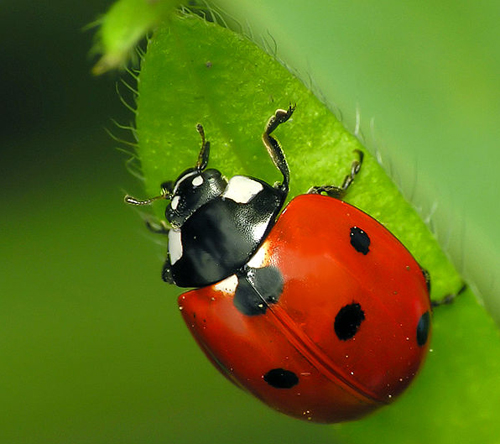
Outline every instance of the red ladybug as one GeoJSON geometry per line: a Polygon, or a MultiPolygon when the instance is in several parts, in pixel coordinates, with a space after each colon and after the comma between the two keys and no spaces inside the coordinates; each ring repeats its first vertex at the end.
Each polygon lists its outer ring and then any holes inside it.
{"type": "MultiPolygon", "coordinates": [[[[288,192],[290,174],[282,149],[270,133],[291,117],[295,107],[276,111],[267,124],[262,138],[271,158],[283,176],[282,182],[272,186],[256,178],[236,176],[227,181],[217,169],[207,169],[210,148],[200,125],[202,148],[196,166],[183,172],[176,181],[163,184],[161,197],[170,200],[166,212],[169,252],[163,271],[164,280],[182,287],[199,287],[181,295],[178,300],[183,318],[199,345],[216,368],[233,383],[251,393],[276,410],[300,419],[328,423],[357,419],[394,400],[412,382],[429,348],[431,306],[428,276],[402,244],[383,226],[365,213],[341,200],[361,166],[362,152],[341,187],[328,186],[316,187],[292,200],[279,216],[288,192]]],[[[141,201],[127,196],[129,204],[148,204],[157,198],[141,201]]]]}

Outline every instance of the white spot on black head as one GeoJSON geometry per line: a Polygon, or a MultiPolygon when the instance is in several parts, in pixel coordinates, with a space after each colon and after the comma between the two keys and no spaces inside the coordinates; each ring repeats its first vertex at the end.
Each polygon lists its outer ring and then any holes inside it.
{"type": "Polygon", "coordinates": [[[170,264],[173,265],[182,257],[183,252],[183,248],[181,238],[181,231],[179,230],[171,229],[168,234],[168,247],[170,260],[170,264]]]}
{"type": "Polygon", "coordinates": [[[238,203],[244,204],[250,202],[257,194],[263,190],[263,185],[259,182],[245,176],[235,176],[230,179],[224,192],[222,195],[223,198],[230,199],[238,203]]]}
{"type": "Polygon", "coordinates": [[[172,198],[171,203],[170,205],[172,210],[176,210],[178,206],[180,199],[181,198],[177,195],[172,198]]]}
{"type": "Polygon", "coordinates": [[[180,185],[186,180],[191,177],[195,175],[199,175],[197,171],[189,171],[189,172],[180,178],[179,178],[175,184],[172,194],[176,194],[178,190],[180,185]]]}
{"type": "Polygon", "coordinates": [[[193,188],[194,187],[198,187],[203,184],[203,177],[201,175],[197,175],[199,176],[194,177],[192,181],[193,188]]]}

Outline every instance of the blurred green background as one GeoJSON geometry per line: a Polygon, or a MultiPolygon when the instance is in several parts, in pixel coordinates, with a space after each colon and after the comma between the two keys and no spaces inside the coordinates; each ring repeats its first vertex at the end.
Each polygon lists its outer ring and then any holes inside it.
{"type": "MultiPolygon", "coordinates": [[[[177,311],[175,296],[179,291],[162,283],[159,277],[164,248],[147,235],[136,213],[121,202],[125,190],[142,196],[140,185],[125,169],[126,156],[114,149],[118,145],[106,134],[105,127],[124,138],[127,134],[113,128],[110,117],[126,125],[133,118],[120,102],[115,91],[116,74],[93,79],[88,54],[93,35],[81,29],[109,7],[110,1],[65,2],[60,0],[47,3],[10,0],[3,4],[0,31],[2,36],[0,104],[2,112],[0,179],[2,183],[0,309],[0,443],[224,443],[241,442],[332,443],[332,428],[303,423],[279,415],[229,385],[212,367],[195,347],[177,311]]],[[[349,90],[339,94],[339,103],[348,101],[349,90]]],[[[353,113],[346,112],[347,122],[352,121],[353,113]]],[[[342,78],[332,84],[348,85],[342,78]]],[[[495,162],[486,163],[491,173],[495,162]]],[[[459,111],[468,112],[467,104],[459,111]]]]}

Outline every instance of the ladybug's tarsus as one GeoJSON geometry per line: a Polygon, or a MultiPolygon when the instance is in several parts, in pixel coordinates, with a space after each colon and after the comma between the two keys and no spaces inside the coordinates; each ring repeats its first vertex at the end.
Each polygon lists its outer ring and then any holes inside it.
{"type": "Polygon", "coordinates": [[[124,198],[124,202],[130,205],[139,206],[144,206],[149,205],[158,200],[166,198],[164,193],[159,195],[144,200],[140,200],[132,196],[128,195],[127,194],[124,198]]]}
{"type": "Polygon", "coordinates": [[[425,268],[421,267],[421,270],[425,280],[427,288],[429,295],[431,292],[431,286],[432,288],[431,282],[431,278],[430,274],[425,268]]]}
{"type": "Polygon", "coordinates": [[[353,182],[358,173],[360,172],[364,156],[362,151],[357,149],[353,151],[358,155],[358,159],[354,160],[351,165],[351,169],[350,173],[346,176],[341,187],[332,185],[314,186],[308,190],[308,194],[325,194],[331,197],[341,200],[344,198],[349,188],[353,182]]]}
{"type": "Polygon", "coordinates": [[[195,168],[199,171],[203,171],[207,167],[209,159],[210,147],[210,142],[205,140],[205,135],[203,127],[201,124],[197,124],[196,128],[201,137],[202,143],[201,149],[198,158],[195,168]]]}

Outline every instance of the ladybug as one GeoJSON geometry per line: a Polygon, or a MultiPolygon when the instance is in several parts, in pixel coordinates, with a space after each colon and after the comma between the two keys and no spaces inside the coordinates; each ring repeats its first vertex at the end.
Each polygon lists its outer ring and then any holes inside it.
{"type": "Polygon", "coordinates": [[[195,287],[178,298],[181,313],[194,338],[213,365],[229,380],[280,412],[301,419],[323,423],[332,423],[357,419],[391,402],[405,390],[417,373],[428,351],[431,328],[430,278],[408,251],[384,226],[362,211],[342,200],[361,167],[363,156],[360,151],[342,185],[313,187],[306,193],[295,198],[282,210],[289,191],[290,172],[281,146],[271,133],[293,115],[294,106],[278,111],[267,122],[262,140],[282,179],[278,184],[271,185],[257,178],[238,175],[227,180],[217,169],[207,169],[210,147],[200,124],[197,128],[203,142],[197,163],[172,182],[164,182],[160,196],[143,201],[127,196],[126,202],[142,206],[161,198],[167,199],[166,224],[160,231],[168,236],[168,254],[162,273],[163,279],[180,287],[195,287]]]}

